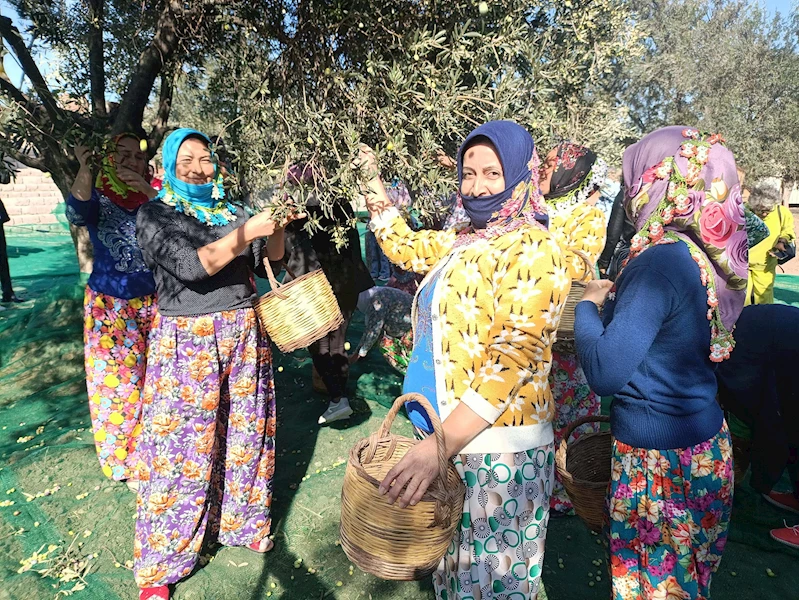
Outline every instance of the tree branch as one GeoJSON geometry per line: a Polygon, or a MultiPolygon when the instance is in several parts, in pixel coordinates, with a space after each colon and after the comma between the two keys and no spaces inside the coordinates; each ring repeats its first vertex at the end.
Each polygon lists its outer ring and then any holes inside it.
{"type": "Polygon", "coordinates": [[[156,79],[178,48],[180,40],[178,35],[177,16],[183,12],[183,3],[178,0],[170,0],[164,8],[160,16],[155,34],[150,43],[140,56],[139,61],[132,75],[129,86],[122,98],[113,128],[115,134],[132,128],[141,126],[145,109],[153,86],[156,79]]]}
{"type": "Polygon", "coordinates": [[[103,118],[107,116],[105,97],[105,83],[103,37],[104,0],[89,0],[89,31],[88,35],[89,57],[89,69],[91,88],[92,114],[96,117],[103,118]]]}
{"type": "Polygon", "coordinates": [[[6,95],[15,103],[33,117],[36,109],[40,107],[29,98],[6,78],[0,78],[0,92],[6,95]]]}
{"type": "Polygon", "coordinates": [[[19,31],[13,24],[10,18],[0,15],[0,36],[6,40],[14,52],[23,70],[31,82],[53,124],[61,120],[62,112],[58,105],[31,54],[25,44],[19,31]]]}
{"type": "Polygon", "coordinates": [[[27,166],[47,173],[49,170],[48,166],[43,158],[39,157],[32,157],[29,155],[9,147],[2,147],[2,153],[16,161],[27,166]]]}
{"type": "Polygon", "coordinates": [[[166,69],[161,72],[161,81],[157,113],[149,138],[149,146],[153,154],[160,145],[167,130],[168,126],[168,121],[171,110],[176,78],[178,70],[176,67],[170,69],[166,69]]]}

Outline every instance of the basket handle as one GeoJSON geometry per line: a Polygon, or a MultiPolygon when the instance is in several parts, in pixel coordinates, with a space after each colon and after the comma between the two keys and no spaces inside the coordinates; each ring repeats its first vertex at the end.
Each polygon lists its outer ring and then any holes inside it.
{"type": "Polygon", "coordinates": [[[281,285],[277,280],[274,274],[268,257],[265,257],[262,261],[264,266],[271,289],[274,291],[276,296],[282,299],[285,299],[285,295],[280,292],[279,288],[281,285]]]}
{"type": "Polygon", "coordinates": [[[610,421],[610,417],[605,415],[595,415],[589,416],[582,417],[567,426],[562,439],[565,441],[569,438],[576,428],[586,424],[596,422],[605,423],[610,421]]]}
{"type": "Polygon", "coordinates": [[[560,447],[565,455],[568,440],[575,429],[583,425],[596,422],[601,423],[605,423],[610,421],[610,417],[605,415],[596,415],[592,416],[588,416],[582,417],[567,426],[560,443],[560,447]]]}
{"type": "Polygon", "coordinates": [[[594,279],[595,265],[591,261],[587,254],[580,250],[573,248],[569,248],[568,251],[572,252],[576,256],[580,258],[584,263],[586,267],[585,274],[580,281],[590,281],[594,279]]]}
{"type": "MultiPolygon", "coordinates": [[[[388,436],[394,420],[405,403],[412,401],[419,403],[425,411],[433,426],[437,447],[439,467],[439,476],[442,482],[443,495],[436,493],[432,488],[428,488],[428,493],[436,499],[436,505],[434,516],[434,523],[448,526],[451,521],[451,504],[456,500],[453,496],[455,491],[446,489],[446,485],[449,462],[449,457],[447,456],[442,425],[439,417],[426,397],[418,393],[409,393],[397,397],[377,432],[370,435],[368,453],[364,461],[368,463],[373,459],[378,445],[378,440],[388,436]]],[[[393,454],[394,444],[392,443],[387,455],[393,454]]]]}
{"type": "MultiPolygon", "coordinates": [[[[419,403],[425,411],[433,426],[437,444],[440,474],[444,476],[447,470],[449,459],[446,454],[446,449],[443,430],[441,422],[436,412],[426,397],[418,393],[410,393],[399,396],[395,401],[376,434],[377,438],[383,438],[388,436],[392,425],[399,412],[406,403],[413,401],[419,403]]],[[[373,447],[377,447],[374,443],[373,447]]]]}

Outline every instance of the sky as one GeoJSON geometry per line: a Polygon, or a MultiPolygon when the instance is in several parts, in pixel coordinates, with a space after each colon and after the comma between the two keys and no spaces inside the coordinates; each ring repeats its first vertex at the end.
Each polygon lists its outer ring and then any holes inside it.
{"type": "MultiPolygon", "coordinates": [[[[790,13],[793,7],[799,7],[799,0],[761,0],[761,5],[762,3],[771,14],[778,12],[785,14],[790,13]]],[[[22,74],[19,67],[9,52],[5,56],[3,63],[4,68],[12,83],[19,85],[22,74]]],[[[19,28],[21,26],[16,17],[16,13],[9,5],[6,0],[0,0],[0,14],[11,17],[19,28]]]]}

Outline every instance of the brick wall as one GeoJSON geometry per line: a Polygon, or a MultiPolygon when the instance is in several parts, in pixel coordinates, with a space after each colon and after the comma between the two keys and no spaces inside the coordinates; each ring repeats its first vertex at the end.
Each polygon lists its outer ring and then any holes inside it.
{"type": "Polygon", "coordinates": [[[63,196],[50,177],[40,171],[17,164],[18,172],[15,178],[8,185],[0,185],[0,196],[12,220],[6,225],[53,225],[58,222],[54,212],[59,203],[63,202],[63,196]]]}

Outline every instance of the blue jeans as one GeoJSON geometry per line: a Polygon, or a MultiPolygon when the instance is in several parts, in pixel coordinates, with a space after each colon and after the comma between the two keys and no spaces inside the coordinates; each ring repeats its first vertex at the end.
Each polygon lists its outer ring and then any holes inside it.
{"type": "Polygon", "coordinates": [[[391,263],[383,252],[378,243],[375,235],[372,231],[367,229],[366,234],[366,256],[372,278],[377,279],[388,280],[391,275],[391,263]]]}

